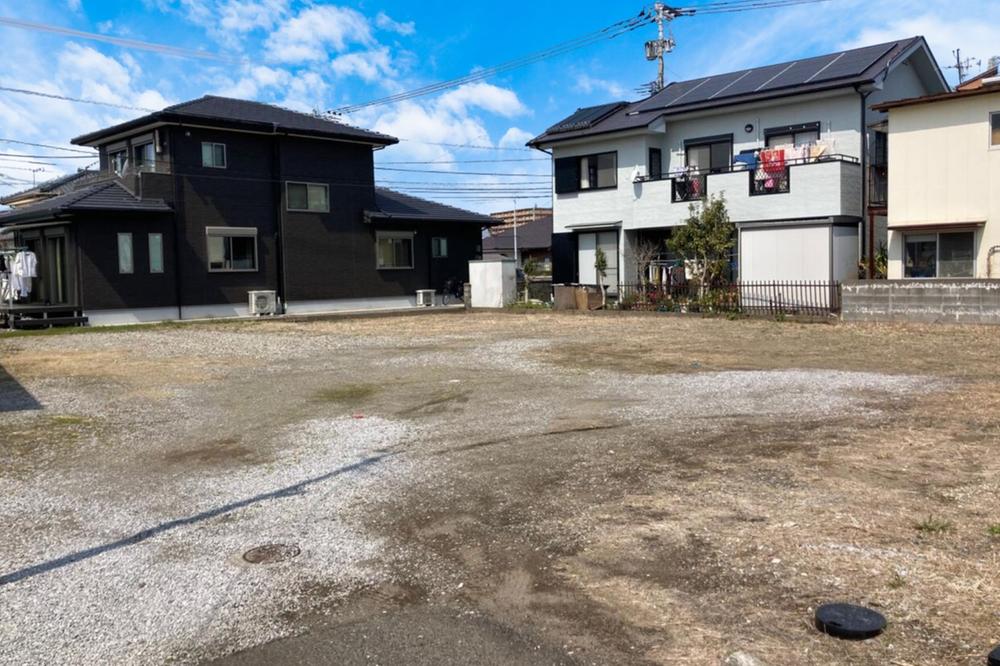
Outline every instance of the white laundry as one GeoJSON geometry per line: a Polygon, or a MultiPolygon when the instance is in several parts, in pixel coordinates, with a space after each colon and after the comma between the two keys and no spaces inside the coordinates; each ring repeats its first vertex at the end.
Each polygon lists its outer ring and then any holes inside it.
{"type": "Polygon", "coordinates": [[[37,277],[37,259],[34,253],[30,251],[21,251],[16,254],[11,266],[11,287],[17,296],[24,298],[31,294],[32,286],[32,279],[37,277]]]}

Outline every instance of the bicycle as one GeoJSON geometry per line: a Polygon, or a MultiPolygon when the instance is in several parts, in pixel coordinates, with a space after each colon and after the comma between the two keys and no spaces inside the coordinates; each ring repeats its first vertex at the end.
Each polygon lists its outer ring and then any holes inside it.
{"type": "Polygon", "coordinates": [[[445,282],[442,292],[442,305],[464,303],[464,283],[456,278],[451,278],[445,282]]]}

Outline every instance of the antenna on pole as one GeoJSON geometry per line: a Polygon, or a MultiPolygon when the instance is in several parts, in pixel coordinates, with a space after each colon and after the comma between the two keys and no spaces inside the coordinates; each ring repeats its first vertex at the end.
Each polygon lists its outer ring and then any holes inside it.
{"type": "Polygon", "coordinates": [[[956,49],[952,52],[955,58],[955,64],[947,67],[949,69],[957,69],[960,84],[964,82],[967,72],[974,66],[981,67],[982,61],[975,58],[967,58],[962,61],[961,54],[961,49],[956,49]]]}
{"type": "Polygon", "coordinates": [[[641,90],[654,94],[665,88],[665,55],[672,52],[676,45],[671,26],[673,20],[681,16],[690,16],[696,12],[692,9],[679,9],[671,7],[661,2],[657,2],[654,6],[654,20],[657,24],[658,32],[658,39],[645,42],[646,61],[658,61],[658,75],[656,80],[642,87],[641,90]]]}

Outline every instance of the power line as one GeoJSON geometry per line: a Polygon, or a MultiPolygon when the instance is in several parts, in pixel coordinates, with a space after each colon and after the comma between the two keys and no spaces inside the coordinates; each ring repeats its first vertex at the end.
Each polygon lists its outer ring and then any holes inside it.
{"type": "Polygon", "coordinates": [[[27,155],[12,153],[0,153],[0,157],[15,157],[37,159],[86,159],[91,160],[98,156],[96,155],[71,155],[73,156],[65,155],[27,155]]]}
{"type": "Polygon", "coordinates": [[[618,21],[601,29],[525,56],[490,67],[482,69],[461,77],[444,81],[362,103],[347,105],[336,109],[331,113],[340,114],[351,113],[368,107],[394,103],[457,87],[469,83],[480,81],[511,70],[516,69],[582,48],[606,39],[612,39],[632,31],[648,22],[649,16],[645,7],[638,16],[618,21]]]}
{"type": "Polygon", "coordinates": [[[394,165],[417,165],[440,164],[460,164],[483,163],[499,163],[522,162],[550,162],[549,158],[500,158],[496,159],[482,159],[460,160],[437,160],[415,161],[379,161],[378,164],[383,165],[389,164],[394,165]]]}
{"type": "Polygon", "coordinates": [[[54,163],[50,162],[45,162],[22,159],[0,158],[0,162],[6,163],[21,164],[41,165],[48,166],[58,166],[54,163]]]}
{"type": "MultiPolygon", "coordinates": [[[[33,90],[0,86],[0,91],[39,96],[59,100],[140,111],[152,113],[158,111],[155,109],[123,105],[114,103],[75,97],[33,90]]],[[[474,149],[496,151],[518,151],[535,152],[531,149],[522,147],[506,147],[483,145],[434,142],[402,137],[395,137],[402,141],[427,145],[465,149],[474,149]]]]}
{"type": "Polygon", "coordinates": [[[36,147],[49,148],[69,152],[83,153],[92,156],[92,157],[97,155],[93,151],[74,148],[65,148],[53,145],[36,143],[10,139],[0,138],[0,143],[11,143],[36,147]]]}
{"type": "Polygon", "coordinates": [[[129,110],[136,110],[146,112],[152,112],[156,110],[147,108],[108,102],[99,101],[73,97],[59,94],[47,93],[40,91],[0,86],[0,91],[10,92],[29,95],[74,102],[105,106],[129,110]]]}
{"type": "Polygon", "coordinates": [[[466,175],[475,176],[521,177],[539,178],[539,174],[506,173],[488,172],[450,171],[446,170],[414,169],[375,166],[375,170],[400,172],[423,173],[429,173],[462,176],[466,175]]]}
{"type": "Polygon", "coordinates": [[[0,25],[23,29],[63,35],[107,43],[128,48],[149,51],[176,57],[184,57],[201,59],[233,64],[242,64],[248,60],[202,50],[179,47],[82,31],[49,24],[26,21],[7,17],[0,17],[0,25]]]}

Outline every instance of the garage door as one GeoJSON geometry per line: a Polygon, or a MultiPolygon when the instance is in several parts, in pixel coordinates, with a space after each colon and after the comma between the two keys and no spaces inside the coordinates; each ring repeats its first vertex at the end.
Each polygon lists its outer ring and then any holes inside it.
{"type": "Polygon", "coordinates": [[[831,251],[830,227],[826,226],[744,229],[740,231],[740,280],[745,281],[829,281],[831,277],[830,255],[831,251]]]}

